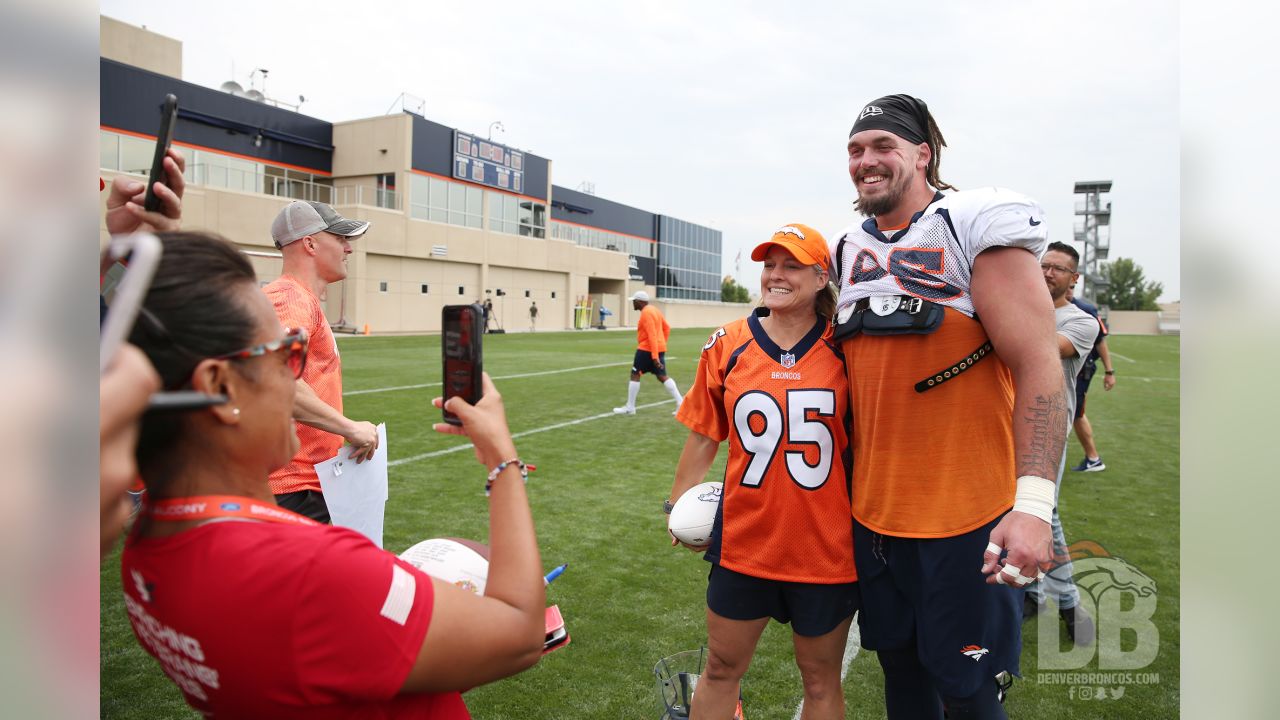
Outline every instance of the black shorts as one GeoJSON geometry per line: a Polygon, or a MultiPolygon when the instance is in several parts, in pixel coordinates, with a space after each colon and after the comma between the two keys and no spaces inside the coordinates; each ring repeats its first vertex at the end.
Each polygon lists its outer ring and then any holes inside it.
{"type": "Polygon", "coordinates": [[[931,675],[941,695],[952,697],[970,697],[1001,670],[1019,675],[1019,655],[1021,647],[1021,603],[1023,591],[1002,585],[988,585],[981,570],[982,558],[998,518],[982,527],[959,536],[933,539],[907,538],[881,535],[854,521],[855,555],[862,605],[858,620],[862,645],[871,650],[899,650],[914,645],[920,660],[931,675]]]}
{"type": "Polygon", "coordinates": [[[290,493],[275,495],[276,502],[281,507],[325,524],[331,524],[330,515],[322,493],[318,491],[308,489],[290,493]]]}
{"type": "Polygon", "coordinates": [[[754,620],[768,616],[784,624],[790,623],[795,634],[807,637],[815,637],[827,634],[855,612],[860,606],[857,582],[828,585],[779,581],[758,578],[733,571],[713,563],[708,577],[707,606],[713,613],[732,620],[754,620]]]}
{"type": "Polygon", "coordinates": [[[665,368],[665,352],[659,353],[659,357],[663,366],[662,370],[657,369],[653,362],[652,356],[648,351],[637,349],[633,361],[632,373],[640,374],[649,373],[662,376],[667,375],[665,368]]]}

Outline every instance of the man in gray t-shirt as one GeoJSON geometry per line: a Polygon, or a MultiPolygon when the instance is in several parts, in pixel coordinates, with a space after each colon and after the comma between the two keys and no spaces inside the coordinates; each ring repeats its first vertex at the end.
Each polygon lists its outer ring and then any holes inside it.
{"type": "MultiPolygon", "coordinates": [[[[1077,270],[1079,258],[1077,251],[1069,245],[1055,242],[1050,244],[1041,260],[1041,268],[1055,307],[1056,332],[1063,372],[1065,394],[1069,407],[1067,417],[1074,417],[1076,378],[1092,348],[1100,327],[1095,319],[1069,302],[1067,292],[1079,277],[1077,270]]],[[[1060,614],[1066,624],[1068,634],[1077,644],[1086,645],[1094,641],[1095,631],[1092,619],[1078,606],[1079,594],[1072,577],[1073,568],[1068,558],[1065,538],[1059,513],[1055,503],[1052,526],[1055,562],[1060,563],[1039,582],[1027,587],[1023,618],[1032,616],[1038,612],[1046,594],[1055,596],[1060,614]]],[[[1057,487],[1060,491],[1066,459],[1065,448],[1058,472],[1057,487]]],[[[1070,432],[1070,427],[1064,427],[1064,435],[1070,432]]]]}

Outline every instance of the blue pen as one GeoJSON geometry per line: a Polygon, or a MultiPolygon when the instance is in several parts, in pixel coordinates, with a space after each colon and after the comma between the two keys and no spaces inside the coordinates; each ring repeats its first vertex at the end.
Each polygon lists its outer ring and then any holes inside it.
{"type": "Polygon", "coordinates": [[[557,578],[564,572],[568,565],[567,562],[555,568],[544,577],[544,586],[549,584],[557,578]]]}

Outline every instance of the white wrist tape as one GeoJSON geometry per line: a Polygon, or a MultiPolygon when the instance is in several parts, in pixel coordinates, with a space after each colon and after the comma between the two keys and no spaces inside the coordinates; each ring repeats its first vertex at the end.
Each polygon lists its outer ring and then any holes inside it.
{"type": "Polygon", "coordinates": [[[1055,483],[1050,480],[1036,476],[1022,476],[1017,479],[1017,486],[1014,505],[1012,510],[1032,515],[1048,523],[1052,523],[1052,514],[1055,504],[1055,483]]]}

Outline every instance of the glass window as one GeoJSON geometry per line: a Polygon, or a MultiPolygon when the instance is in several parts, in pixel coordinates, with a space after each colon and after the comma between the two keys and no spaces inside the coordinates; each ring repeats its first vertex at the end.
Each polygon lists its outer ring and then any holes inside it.
{"type": "Polygon", "coordinates": [[[119,135],[120,155],[119,170],[129,173],[144,175],[149,174],[155,148],[155,142],[129,136],[119,135]]]}
{"type": "Polygon", "coordinates": [[[100,131],[100,168],[111,170],[119,170],[119,137],[117,134],[104,131],[100,131]]]}

